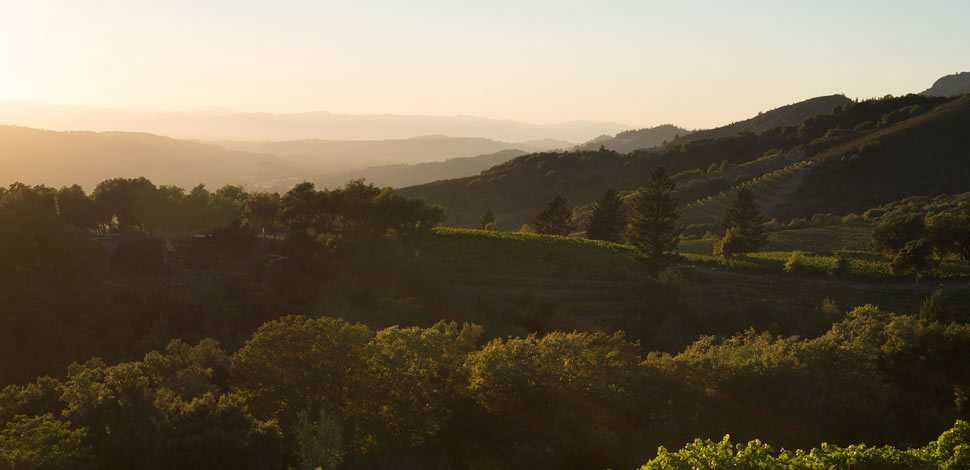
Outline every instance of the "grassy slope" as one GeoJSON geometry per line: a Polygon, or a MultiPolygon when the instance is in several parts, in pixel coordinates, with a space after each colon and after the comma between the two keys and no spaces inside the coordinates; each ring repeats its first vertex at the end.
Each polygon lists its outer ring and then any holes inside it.
{"type": "MultiPolygon", "coordinates": [[[[849,254],[855,275],[871,276],[876,279],[836,281],[823,274],[834,260],[823,255],[808,256],[806,271],[788,275],[781,270],[790,252],[758,253],[732,266],[724,266],[712,256],[688,253],[678,278],[658,286],[629,255],[628,246],[576,238],[460,229],[436,229],[425,258],[448,277],[454,290],[504,306],[493,315],[534,315],[518,322],[540,331],[555,329],[622,329],[640,332],[633,336],[661,349],[682,346],[663,342],[683,329],[710,334],[729,334],[751,326],[789,334],[806,334],[824,331],[835,317],[821,309],[824,299],[834,301],[841,311],[869,303],[900,313],[918,312],[921,301],[937,284],[925,281],[917,290],[910,279],[891,280],[877,265],[885,265],[885,259],[861,251],[849,254]]],[[[771,238],[777,249],[820,237],[818,229],[804,229],[771,238]]],[[[959,289],[966,281],[951,281],[947,291],[959,306],[970,308],[970,289],[959,289]]],[[[959,261],[953,270],[970,277],[970,265],[959,261]]],[[[849,239],[861,238],[864,227],[855,227],[849,239]]],[[[685,249],[697,249],[702,242],[686,242],[685,249]]]]}

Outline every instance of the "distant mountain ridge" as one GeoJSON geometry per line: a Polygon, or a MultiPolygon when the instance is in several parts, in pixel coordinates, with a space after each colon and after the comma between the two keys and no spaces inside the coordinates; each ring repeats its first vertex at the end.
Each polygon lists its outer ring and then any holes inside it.
{"type": "Polygon", "coordinates": [[[108,178],[145,176],[157,184],[167,184],[190,188],[201,182],[212,188],[228,184],[254,185],[306,171],[298,165],[273,155],[228,150],[218,146],[143,133],[71,131],[54,131],[12,126],[0,126],[0,186],[18,182],[56,187],[64,185],[79,184],[87,191],[93,190],[95,185],[108,178]]]}
{"type": "Polygon", "coordinates": [[[371,140],[402,139],[425,135],[445,135],[455,137],[479,137],[505,141],[523,141],[541,139],[553,139],[572,142],[583,142],[603,134],[613,134],[631,128],[624,124],[608,122],[578,121],[542,124],[468,116],[434,116],[379,114],[365,115],[338,114],[321,111],[298,113],[239,112],[222,108],[201,108],[189,111],[156,111],[56,105],[32,102],[0,101],[0,124],[62,130],[125,131],[146,132],[185,139],[206,140],[244,140],[249,141],[318,139],[341,140],[371,140]]]}
{"type": "Polygon", "coordinates": [[[456,178],[478,174],[487,169],[526,154],[526,152],[516,149],[510,149],[488,154],[471,157],[453,158],[438,162],[392,165],[370,167],[356,171],[331,175],[325,175],[307,178],[319,188],[333,188],[342,186],[348,181],[356,179],[363,179],[380,187],[392,187],[396,188],[456,178]]]}
{"type": "Polygon", "coordinates": [[[920,93],[925,96],[938,96],[951,97],[960,95],[970,93],[970,72],[962,72],[945,76],[940,78],[928,89],[920,93]]]}
{"type": "MultiPolygon", "coordinates": [[[[525,153],[512,144],[487,139],[443,137],[439,136],[393,141],[361,141],[343,142],[327,141],[316,154],[282,156],[256,147],[228,149],[220,145],[183,140],[146,133],[71,131],[56,131],[0,125],[0,187],[15,182],[53,186],[79,184],[88,191],[107,178],[145,176],[157,184],[175,185],[188,189],[202,182],[211,188],[229,184],[246,186],[251,189],[285,191],[294,184],[305,180],[318,181],[331,187],[340,186],[351,178],[365,178],[378,184],[395,186],[425,183],[440,179],[474,174],[525,153]],[[386,162],[412,163],[368,168],[386,162]]],[[[556,141],[534,141],[527,149],[531,151],[544,145],[556,145],[556,141]]],[[[319,141],[274,144],[309,145],[312,149],[319,141]]]]}
{"type": "Polygon", "coordinates": [[[327,173],[343,173],[376,166],[399,165],[409,165],[490,154],[504,150],[519,149],[529,152],[556,149],[567,149],[574,145],[568,141],[540,140],[512,143],[477,137],[451,137],[437,135],[415,137],[404,139],[342,141],[311,139],[306,140],[253,142],[245,141],[217,141],[211,142],[227,149],[249,152],[273,154],[292,161],[308,164],[328,163],[327,173]]]}

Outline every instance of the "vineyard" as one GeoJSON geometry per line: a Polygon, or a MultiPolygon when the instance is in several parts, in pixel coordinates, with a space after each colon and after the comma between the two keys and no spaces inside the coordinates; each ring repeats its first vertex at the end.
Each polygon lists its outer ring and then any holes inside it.
{"type": "MultiPolygon", "coordinates": [[[[507,305],[511,311],[537,310],[562,316],[567,312],[573,319],[595,327],[599,321],[641,315],[656,308],[656,297],[645,288],[650,283],[644,270],[631,256],[630,248],[624,245],[578,238],[518,233],[443,228],[435,230],[432,241],[421,257],[450,279],[452,287],[507,305]]],[[[802,318],[791,321],[810,324],[806,328],[824,329],[831,323],[817,311],[834,298],[842,309],[867,304],[875,304],[890,311],[915,312],[928,291],[938,288],[936,282],[924,281],[918,287],[911,278],[893,278],[889,272],[887,258],[863,251],[847,251],[842,254],[847,260],[845,272],[837,273],[836,255],[799,252],[795,265],[787,273],[785,267],[792,258],[792,251],[755,253],[727,263],[710,255],[710,240],[682,241],[684,259],[680,267],[664,276],[665,290],[676,289],[684,301],[695,306],[697,312],[708,312],[710,305],[719,305],[722,313],[733,306],[749,311],[776,312],[802,318]],[[850,282],[834,282],[836,275],[854,280],[850,282]]],[[[970,278],[970,266],[965,262],[946,260],[942,266],[946,278],[970,278]]],[[[958,289],[968,281],[951,279],[952,299],[955,303],[970,305],[970,289],[958,289]]],[[[791,230],[799,235],[837,232],[837,226],[791,230]]],[[[798,236],[772,232],[774,246],[794,242],[798,236]]],[[[862,225],[848,225],[857,237],[868,229],[862,225]]],[[[725,320],[720,317],[701,320],[708,325],[725,320]]],[[[766,326],[776,319],[765,319],[766,326]]]]}
{"type": "Polygon", "coordinates": [[[808,451],[800,450],[793,451],[782,449],[778,451],[760,440],[751,441],[746,444],[733,444],[728,435],[718,442],[698,439],[671,453],[661,446],[656,457],[645,465],[640,470],[684,470],[702,468],[731,468],[777,470],[800,469],[810,470],[847,469],[854,468],[859,470],[882,469],[970,469],[970,424],[964,421],[957,421],[954,427],[942,433],[939,438],[923,447],[907,449],[890,446],[869,446],[861,444],[842,447],[825,443],[808,451]]]}
{"type": "MultiPolygon", "coordinates": [[[[765,173],[746,181],[742,184],[751,188],[756,201],[766,214],[770,215],[774,207],[781,203],[787,195],[795,191],[809,166],[813,165],[811,161],[801,161],[776,170],[765,173]]],[[[683,212],[683,222],[689,224],[699,224],[715,222],[730,204],[735,193],[736,187],[687,204],[683,212]]]]}

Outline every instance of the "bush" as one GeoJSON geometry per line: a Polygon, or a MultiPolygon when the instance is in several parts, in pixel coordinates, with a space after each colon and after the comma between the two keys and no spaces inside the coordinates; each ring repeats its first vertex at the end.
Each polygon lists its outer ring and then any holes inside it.
{"type": "Polygon", "coordinates": [[[848,254],[843,250],[835,251],[835,260],[828,273],[832,277],[836,279],[842,279],[848,276],[851,270],[848,258],[848,254]]]}
{"type": "Polygon", "coordinates": [[[932,248],[930,244],[921,239],[908,242],[898,252],[891,262],[890,269],[893,274],[909,274],[918,276],[934,267],[935,264],[932,258],[932,248]]]}
{"type": "Polygon", "coordinates": [[[805,255],[803,251],[797,250],[791,253],[789,260],[785,263],[784,268],[784,272],[791,274],[800,273],[805,272],[805,265],[803,259],[805,255]]]}

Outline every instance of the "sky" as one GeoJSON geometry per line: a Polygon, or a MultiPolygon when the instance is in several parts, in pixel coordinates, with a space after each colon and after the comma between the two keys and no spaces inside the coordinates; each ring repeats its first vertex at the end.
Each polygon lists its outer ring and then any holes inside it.
{"type": "Polygon", "coordinates": [[[0,98],[64,104],[168,110],[220,106],[242,111],[289,112],[318,111],[357,114],[469,115],[543,123],[582,120],[621,122],[640,128],[669,122],[689,128],[707,128],[743,119],[766,110],[819,95],[840,93],[861,98],[922,91],[943,75],[970,70],[969,1],[675,1],[420,1],[286,1],[0,0],[0,98]]]}

